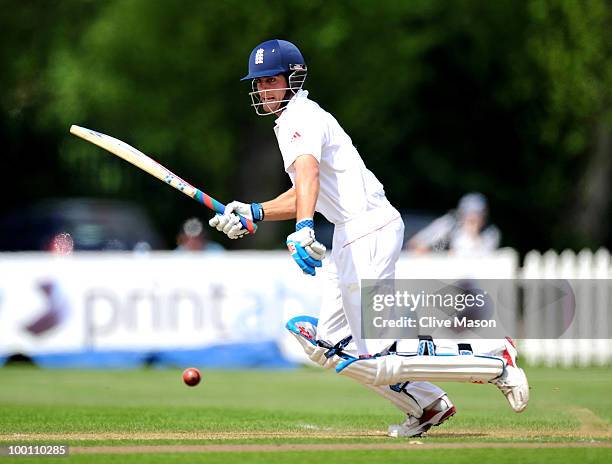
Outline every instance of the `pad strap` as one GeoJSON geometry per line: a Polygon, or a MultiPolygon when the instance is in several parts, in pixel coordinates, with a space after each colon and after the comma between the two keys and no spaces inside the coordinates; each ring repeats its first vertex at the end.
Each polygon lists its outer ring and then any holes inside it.
{"type": "Polygon", "coordinates": [[[436,348],[432,337],[427,335],[419,335],[419,341],[417,354],[423,356],[436,356],[436,348]]]}
{"type": "Polygon", "coordinates": [[[331,344],[323,340],[317,340],[317,345],[328,349],[329,350],[325,353],[325,357],[329,359],[333,356],[336,355],[346,358],[352,358],[343,352],[343,349],[349,344],[352,339],[352,335],[349,335],[334,345],[331,344]]]}

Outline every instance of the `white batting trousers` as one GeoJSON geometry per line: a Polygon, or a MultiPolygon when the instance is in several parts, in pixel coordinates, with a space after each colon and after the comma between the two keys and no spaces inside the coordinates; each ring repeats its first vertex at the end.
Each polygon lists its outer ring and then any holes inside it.
{"type": "MultiPolygon", "coordinates": [[[[396,217],[380,228],[363,236],[356,237],[352,234],[347,234],[341,226],[335,229],[331,256],[326,259],[323,269],[323,296],[317,331],[317,337],[335,344],[350,334],[354,338],[344,351],[356,356],[379,353],[393,343],[393,340],[367,339],[361,338],[361,279],[395,279],[395,267],[402,248],[404,228],[403,222],[398,212],[396,217]]],[[[405,393],[398,393],[392,390],[388,386],[368,387],[384,397],[405,413],[419,416],[422,411],[415,411],[406,400],[407,396],[412,397],[422,409],[445,395],[444,391],[429,382],[411,382],[405,388],[405,393]]]]}

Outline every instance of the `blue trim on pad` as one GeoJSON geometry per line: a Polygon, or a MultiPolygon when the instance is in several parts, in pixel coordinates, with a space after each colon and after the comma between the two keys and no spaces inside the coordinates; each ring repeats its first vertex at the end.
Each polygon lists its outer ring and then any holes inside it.
{"type": "Polygon", "coordinates": [[[315,327],[319,326],[318,325],[318,319],[314,317],[310,316],[302,315],[304,316],[297,316],[292,318],[287,322],[285,326],[287,330],[300,336],[314,345],[317,345],[316,341],[308,338],[302,335],[300,331],[295,324],[298,322],[307,322],[311,324],[315,327]]]}

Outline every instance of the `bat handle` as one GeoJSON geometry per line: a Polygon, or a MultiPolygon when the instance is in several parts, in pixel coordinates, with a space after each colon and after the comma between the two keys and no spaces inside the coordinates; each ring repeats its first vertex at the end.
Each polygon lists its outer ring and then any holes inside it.
{"type": "Polygon", "coordinates": [[[255,223],[248,219],[240,215],[239,214],[240,221],[244,228],[245,227],[252,235],[253,232],[254,234],[257,229],[257,225],[255,223]]]}
{"type": "MultiPolygon", "coordinates": [[[[223,215],[226,206],[198,189],[196,189],[195,194],[193,198],[215,212],[223,215]]],[[[252,221],[238,214],[241,223],[251,234],[255,233],[257,229],[257,225],[252,221]]]]}

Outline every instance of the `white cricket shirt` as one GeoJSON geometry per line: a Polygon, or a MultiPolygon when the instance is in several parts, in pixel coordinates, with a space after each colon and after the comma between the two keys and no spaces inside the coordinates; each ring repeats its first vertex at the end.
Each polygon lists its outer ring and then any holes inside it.
{"type": "Polygon", "coordinates": [[[275,132],[283,159],[285,170],[294,185],[295,177],[294,160],[301,155],[313,155],[319,163],[320,190],[315,209],[336,226],[342,225],[348,227],[351,222],[353,231],[349,235],[355,236],[383,226],[400,215],[392,206],[386,198],[383,186],[372,172],[368,170],[349,137],[332,115],[324,110],[315,102],[307,98],[308,92],[301,89],[291,100],[282,114],[276,121],[275,132]]]}

